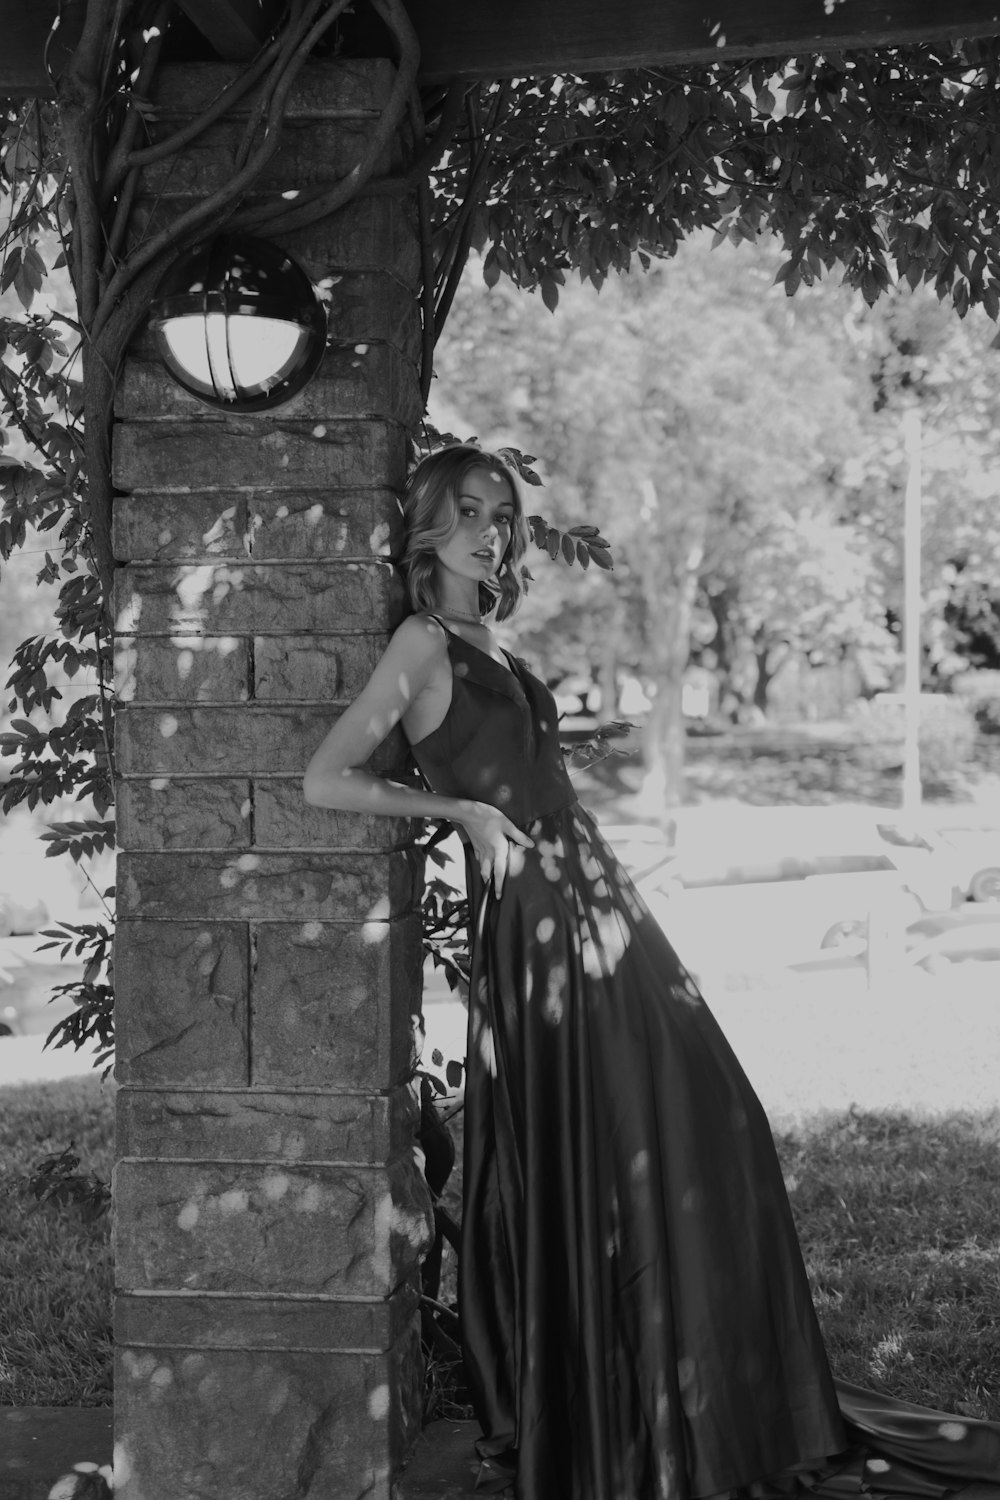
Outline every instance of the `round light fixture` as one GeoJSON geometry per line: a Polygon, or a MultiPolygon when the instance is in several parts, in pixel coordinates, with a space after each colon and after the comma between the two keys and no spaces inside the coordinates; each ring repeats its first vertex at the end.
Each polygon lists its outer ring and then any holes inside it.
{"type": "Polygon", "coordinates": [[[293,258],[275,245],[248,236],[222,233],[186,252],[166,274],[158,287],[149,318],[161,360],[183,389],[214,408],[245,413],[260,412],[282,404],[300,391],[318,368],[326,345],[327,321],[325,310],[309,278],[293,258]]]}

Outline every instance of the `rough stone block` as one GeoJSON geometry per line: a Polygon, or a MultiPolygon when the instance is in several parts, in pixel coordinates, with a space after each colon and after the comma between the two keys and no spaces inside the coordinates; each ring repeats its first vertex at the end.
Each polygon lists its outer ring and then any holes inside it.
{"type": "Polygon", "coordinates": [[[411,1075],[415,1060],[414,1017],[419,1014],[422,952],[419,919],[415,916],[395,922],[368,922],[357,928],[317,921],[260,925],[255,931],[255,960],[251,981],[251,1044],[253,1084],[283,1087],[291,1085],[384,1087],[411,1075]]]}
{"type": "Polygon", "coordinates": [[[115,1238],[117,1282],[122,1291],[167,1291],[383,1297],[414,1271],[433,1234],[432,1207],[427,1183],[411,1158],[401,1158],[383,1169],[314,1163],[294,1165],[118,1160],[114,1175],[116,1202],[115,1238]]]}
{"type": "Polygon", "coordinates": [[[177,652],[176,673],[179,679],[186,668],[189,678],[195,665],[192,656],[184,656],[180,637],[230,637],[222,642],[198,648],[222,656],[238,649],[233,635],[335,631],[393,628],[403,614],[404,585],[389,562],[376,558],[368,562],[278,563],[245,564],[221,562],[167,565],[132,564],[116,573],[114,600],[116,633],[120,636],[170,634],[172,648],[177,652]]]}
{"type": "MultiPolygon", "coordinates": [[[[116,715],[115,734],[119,772],[126,776],[188,776],[302,774],[312,753],[336,719],[337,711],[326,706],[283,706],[251,703],[243,706],[190,707],[181,705],[164,709],[133,704],[121,705],[116,715]]],[[[369,761],[368,768],[378,774],[398,775],[407,762],[407,749],[400,729],[393,730],[369,761]]]]}
{"type": "Polygon", "coordinates": [[[383,852],[401,848],[408,844],[411,834],[411,820],[339,812],[312,807],[305,803],[299,778],[283,780],[257,778],[253,785],[254,821],[254,847],[261,850],[301,849],[360,850],[383,852]]]}
{"type": "Polygon", "coordinates": [[[249,848],[252,841],[251,817],[253,808],[251,784],[247,779],[230,778],[211,780],[155,778],[120,781],[117,802],[117,841],[120,850],[226,849],[249,848]]]}
{"type": "MultiPolygon", "coordinates": [[[[329,348],[319,371],[298,394],[280,408],[283,420],[384,418],[413,428],[419,420],[421,409],[418,377],[414,365],[389,343],[373,342],[329,348]]],[[[213,416],[173,379],[151,350],[145,357],[130,356],[117,389],[116,415],[125,421],[177,417],[224,421],[224,413],[213,416]]],[[[342,336],[335,319],[331,326],[331,337],[342,336]]],[[[341,293],[341,302],[347,297],[346,287],[341,293]]]]}
{"type": "Polygon", "coordinates": [[[420,1298],[417,1287],[412,1280],[401,1284],[388,1297],[350,1301],[228,1296],[207,1298],[200,1294],[160,1296],[120,1296],[115,1317],[115,1340],[118,1345],[188,1347],[194,1349],[278,1350],[291,1348],[339,1353],[387,1353],[407,1335],[420,1298]]]}
{"type": "Polygon", "coordinates": [[[341,1095],[298,1088],[292,1091],[264,1090],[140,1089],[122,1085],[116,1096],[116,1140],[119,1156],[222,1161],[253,1161],[292,1164],[305,1161],[382,1165],[393,1157],[411,1151],[420,1110],[411,1085],[401,1085],[389,1091],[366,1095],[354,1092],[341,1095]]]}
{"type": "Polygon", "coordinates": [[[116,497],[113,510],[113,545],[116,558],[126,561],[137,559],[154,561],[187,558],[202,560],[215,558],[244,559],[249,556],[246,499],[244,495],[217,491],[195,495],[149,495],[116,497]]]}
{"type": "Polygon", "coordinates": [[[176,638],[149,638],[138,642],[121,633],[115,640],[115,681],[119,702],[193,702],[245,701],[250,696],[250,653],[248,640],[231,636],[192,636],[189,632],[176,638]]]}
{"type": "Polygon", "coordinates": [[[265,489],[258,489],[247,496],[249,550],[256,560],[327,558],[363,558],[392,555],[402,542],[402,525],[398,499],[392,491],[375,489],[344,492],[310,491],[297,494],[284,491],[275,496],[265,489]]]}
{"type": "MultiPolygon", "coordinates": [[[[347,119],[379,114],[390,96],[396,70],[387,58],[357,59],[325,58],[302,67],[289,91],[283,114],[285,119],[314,118],[347,119]]],[[[210,62],[185,62],[181,64],[166,64],[157,70],[151,98],[161,119],[175,119],[179,125],[188,117],[200,115],[213,104],[230,81],[239,76],[243,66],[210,62]]],[[[233,104],[230,112],[237,117],[249,117],[255,95],[251,92],[233,104]]]]}
{"type": "Polygon", "coordinates": [[[161,920],[333,922],[379,924],[411,910],[415,897],[413,866],[406,853],[321,855],[309,853],[272,854],[266,853],[227,854],[208,851],[196,854],[124,853],[119,856],[117,890],[119,916],[161,920]]]}
{"type": "Polygon", "coordinates": [[[420,241],[409,200],[376,196],[362,196],[349,204],[332,217],[300,229],[275,235],[275,241],[292,252],[315,281],[338,271],[382,270],[394,276],[403,287],[416,287],[420,272],[420,241]]]}
{"type": "Polygon", "coordinates": [[[188,1500],[245,1500],[249,1497],[329,1497],[338,1500],[390,1500],[392,1471],[404,1458],[414,1437],[410,1412],[419,1413],[418,1360],[411,1335],[404,1335],[393,1354],[333,1356],[309,1351],[190,1351],[120,1347],[116,1360],[115,1500],[148,1500],[154,1496],[176,1496],[188,1500]]]}
{"type": "MultiPolygon", "coordinates": [[[[287,118],[283,120],[279,149],[263,166],[248,190],[249,197],[281,194],[293,206],[289,193],[305,194],[316,188],[331,188],[361,162],[371,140],[375,121],[370,118],[287,118]]],[[[167,201],[196,194],[209,195],[227,186],[240,169],[237,158],[245,132],[244,121],[223,119],[208,128],[174,155],[144,167],[142,175],[142,194],[167,201]]],[[[376,175],[387,175],[402,168],[402,144],[397,138],[381,151],[375,166],[376,175]]],[[[168,118],[153,128],[153,144],[173,133],[176,121],[168,118]]]]}
{"type": "Polygon", "coordinates": [[[277,416],[265,422],[252,416],[117,424],[113,444],[113,479],[116,487],[128,491],[188,492],[220,487],[237,489],[264,485],[277,488],[327,487],[331,489],[402,484],[405,477],[405,436],[402,429],[380,420],[317,423],[284,421],[277,416]]]}
{"type": "Polygon", "coordinates": [[[116,1017],[116,1077],[123,1082],[245,1085],[247,1078],[247,1008],[249,943],[246,926],[238,924],[118,920],[115,941],[116,978],[129,1003],[118,1006],[116,1017]]]}
{"type": "Polygon", "coordinates": [[[262,637],[254,642],[255,698],[259,701],[313,701],[333,703],[351,702],[364,687],[387,644],[387,636],[346,635],[262,637]]]}
{"type": "Polygon", "coordinates": [[[125,561],[164,562],[186,560],[202,563],[219,558],[242,564],[249,560],[367,559],[388,556],[401,543],[401,521],[397,496],[388,490],[273,492],[268,488],[237,493],[218,491],[195,495],[141,493],[116,499],[114,511],[114,542],[116,557],[125,561]]]}

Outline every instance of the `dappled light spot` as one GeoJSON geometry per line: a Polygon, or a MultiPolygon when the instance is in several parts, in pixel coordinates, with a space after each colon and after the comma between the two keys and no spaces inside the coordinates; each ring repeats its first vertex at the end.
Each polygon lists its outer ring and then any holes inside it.
{"type": "Polygon", "coordinates": [[[321,1194],[319,1186],[315,1184],[308,1184],[301,1192],[296,1207],[302,1211],[309,1213],[315,1213],[321,1205],[321,1194]]]}
{"type": "Polygon", "coordinates": [[[376,900],[366,915],[366,921],[384,923],[388,921],[390,914],[390,901],[388,896],[383,896],[376,900]]]}
{"type": "Polygon", "coordinates": [[[947,1440],[953,1442],[962,1441],[968,1434],[967,1424],[957,1421],[946,1421],[939,1424],[938,1430],[941,1436],[947,1440]]]}
{"type": "Polygon", "coordinates": [[[390,1393],[388,1384],[381,1384],[369,1393],[368,1400],[368,1413],[371,1420],[380,1421],[388,1415],[390,1400],[390,1393]]]}
{"type": "Polygon", "coordinates": [[[566,856],[561,839],[557,838],[551,841],[541,840],[537,841],[536,846],[541,864],[542,872],[546,880],[552,883],[557,883],[561,878],[561,871],[558,863],[566,856]]]}
{"type": "Polygon", "coordinates": [[[649,1175],[649,1152],[645,1149],[641,1149],[634,1156],[629,1164],[629,1173],[633,1182],[643,1182],[647,1180],[649,1175]]]}
{"type": "Polygon", "coordinates": [[[120,701],[130,701],[135,697],[136,689],[137,649],[135,645],[123,639],[116,644],[115,655],[115,685],[117,695],[120,701]]]}
{"type": "Polygon", "coordinates": [[[220,1195],[218,1199],[219,1208],[223,1216],[229,1217],[236,1214],[246,1212],[249,1205],[249,1197],[246,1191],[241,1189],[234,1189],[220,1195]]]}
{"type": "Polygon", "coordinates": [[[462,662],[455,662],[453,665],[453,676],[464,678],[469,674],[469,668],[467,664],[462,662]]]}
{"type": "Polygon", "coordinates": [[[553,918],[549,917],[544,917],[538,923],[536,929],[536,936],[539,942],[548,944],[551,940],[555,931],[555,923],[553,918]]]}
{"type": "Polygon", "coordinates": [[[890,1465],[886,1460],[875,1458],[873,1459],[868,1459],[866,1463],[866,1469],[872,1473],[887,1473],[890,1469],[890,1465]]]}
{"type": "Polygon", "coordinates": [[[123,1353],[123,1364],[131,1377],[141,1380],[149,1380],[157,1366],[158,1362],[156,1355],[151,1353],[139,1354],[127,1349],[123,1353]]]}
{"type": "Polygon", "coordinates": [[[372,946],[386,941],[390,930],[388,924],[383,921],[367,921],[362,925],[361,932],[362,941],[365,945],[372,946]]]}
{"type": "Polygon", "coordinates": [[[158,727],[160,734],[163,738],[170,738],[177,733],[179,727],[179,723],[176,717],[170,714],[161,715],[158,721],[158,727]]]}
{"type": "Polygon", "coordinates": [[[511,802],[513,795],[512,789],[507,784],[498,784],[495,790],[496,805],[501,807],[511,802]]]}
{"type": "Polygon", "coordinates": [[[592,919],[593,929],[583,937],[581,956],[585,973],[592,978],[611,977],[628,948],[628,936],[613,912],[605,913],[594,913],[592,919]]]}
{"type": "Polygon", "coordinates": [[[565,965],[553,964],[547,978],[545,997],[543,1003],[543,1018],[549,1025],[558,1025],[563,1018],[567,988],[567,971],[565,965]]]}
{"type": "Polygon", "coordinates": [[[190,1201],[181,1208],[176,1221],[179,1228],[184,1231],[191,1231],[199,1221],[200,1213],[198,1202],[190,1201]]]}

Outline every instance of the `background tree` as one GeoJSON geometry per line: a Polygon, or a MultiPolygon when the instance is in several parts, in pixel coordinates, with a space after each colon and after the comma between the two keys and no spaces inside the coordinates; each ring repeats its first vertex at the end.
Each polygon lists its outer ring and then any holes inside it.
{"type": "MultiPolygon", "coordinates": [[[[865,569],[853,566],[858,531],[836,519],[839,477],[855,448],[859,404],[867,394],[847,373],[854,351],[844,338],[831,349],[827,326],[769,289],[777,265],[774,254],[709,251],[706,241],[686,245],[670,263],[606,285],[600,294],[583,286],[567,287],[554,320],[539,299],[523,298],[500,285],[486,296],[472,284],[461,289],[438,353],[438,386],[450,411],[461,410],[465,427],[490,442],[517,439],[538,454],[556,516],[587,515],[613,537],[617,566],[613,577],[590,577],[573,606],[554,579],[529,595],[518,639],[556,667],[578,673],[594,666],[607,686],[622,668],[640,675],[655,694],[644,743],[651,796],[679,798],[683,742],[681,694],[699,585],[717,600],[729,591],[717,628],[738,655],[757,633],[759,650],[772,652],[779,638],[796,650],[826,638],[833,619],[846,637],[855,618],[872,611],[865,569]],[[833,540],[845,559],[835,578],[823,570],[821,549],[833,540]]],[[[603,713],[614,713],[614,700],[606,686],[603,713]]]]}

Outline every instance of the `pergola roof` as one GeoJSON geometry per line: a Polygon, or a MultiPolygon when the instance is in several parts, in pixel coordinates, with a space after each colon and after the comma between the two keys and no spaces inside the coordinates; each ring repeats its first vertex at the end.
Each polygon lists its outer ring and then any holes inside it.
{"type": "MultiPolygon", "coordinates": [[[[869,47],[947,37],[1000,34],[1000,0],[849,0],[709,0],[590,0],[405,0],[422,46],[421,81],[434,82],[459,77],[506,77],[628,68],[663,62],[710,61],[724,54],[736,57],[812,52],[825,49],[869,47]]],[[[45,44],[57,10],[56,0],[0,0],[0,95],[48,95],[53,91],[44,63],[45,44]]],[[[213,54],[234,61],[251,57],[283,8],[279,0],[180,0],[181,9],[210,45],[213,54]]],[[[74,18],[82,18],[84,0],[64,6],[63,34],[71,39],[74,18]]],[[[50,66],[59,67],[58,33],[49,53],[50,66]]]]}

